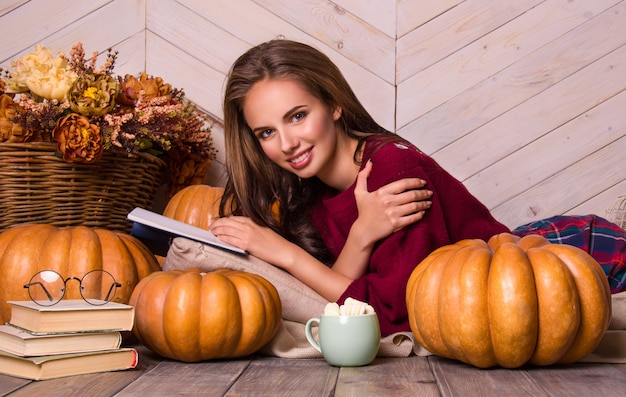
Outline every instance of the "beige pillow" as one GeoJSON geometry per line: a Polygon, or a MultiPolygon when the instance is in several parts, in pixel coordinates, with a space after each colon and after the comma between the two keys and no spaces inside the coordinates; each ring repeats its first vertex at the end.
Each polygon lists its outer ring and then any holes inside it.
{"type": "Polygon", "coordinates": [[[626,363],[626,291],[612,295],[612,317],[608,329],[604,335],[596,349],[588,356],[581,361],[588,362],[626,363]]]}

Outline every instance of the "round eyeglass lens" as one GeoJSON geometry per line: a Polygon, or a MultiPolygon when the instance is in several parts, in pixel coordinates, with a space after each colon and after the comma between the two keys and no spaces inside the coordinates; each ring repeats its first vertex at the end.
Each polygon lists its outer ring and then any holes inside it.
{"type": "Polygon", "coordinates": [[[63,277],[55,271],[46,270],[37,273],[32,277],[28,285],[28,291],[31,298],[34,301],[38,304],[44,306],[50,306],[55,304],[64,297],[65,289],[65,285],[63,277]]]}
{"type": "Polygon", "coordinates": [[[85,274],[81,280],[81,294],[84,300],[93,305],[102,305],[112,300],[119,285],[114,278],[109,272],[102,270],[94,270],[85,274]]]}

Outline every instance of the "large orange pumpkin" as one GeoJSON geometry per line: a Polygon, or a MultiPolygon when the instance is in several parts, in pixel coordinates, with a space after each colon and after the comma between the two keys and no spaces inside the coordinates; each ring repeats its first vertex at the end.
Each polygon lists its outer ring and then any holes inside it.
{"type": "Polygon", "coordinates": [[[213,220],[219,215],[219,205],[224,189],[220,187],[215,187],[207,185],[191,185],[177,192],[169,201],[163,213],[164,216],[205,229],[208,229],[213,220]]]}
{"type": "MultiPolygon", "coordinates": [[[[10,309],[7,300],[29,300],[28,290],[24,288],[34,274],[42,270],[54,270],[66,278],[72,276],[80,278],[91,270],[106,270],[123,286],[117,290],[113,301],[127,303],[135,286],[142,278],[155,271],[160,270],[156,257],[137,239],[129,235],[104,229],[90,228],[82,226],[70,227],[58,227],[47,224],[22,224],[0,233],[0,279],[2,283],[0,290],[0,316],[3,322],[10,320],[10,309]]],[[[78,283],[69,282],[63,299],[81,299],[78,283]]]]}
{"type": "Polygon", "coordinates": [[[135,326],[133,331],[141,343],[159,355],[184,362],[197,362],[211,359],[240,357],[254,353],[270,341],[277,332],[281,321],[281,304],[278,293],[273,285],[259,275],[223,269],[207,273],[192,269],[155,272],[142,280],[134,290],[130,302],[135,308],[135,326]]]}
{"type": "Polygon", "coordinates": [[[465,240],[436,250],[417,266],[407,283],[407,307],[411,329],[419,343],[434,354],[458,360],[482,368],[497,366],[516,368],[525,364],[542,365],[576,362],[591,353],[599,343],[607,328],[611,317],[611,296],[607,279],[598,263],[583,250],[567,245],[551,244],[541,236],[531,235],[522,238],[506,233],[493,236],[487,243],[481,240],[465,240]]]}

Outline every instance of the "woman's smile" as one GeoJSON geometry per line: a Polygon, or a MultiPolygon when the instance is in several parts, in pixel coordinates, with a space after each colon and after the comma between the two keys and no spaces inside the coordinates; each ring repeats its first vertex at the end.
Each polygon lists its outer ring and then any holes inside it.
{"type": "Polygon", "coordinates": [[[287,161],[290,163],[293,168],[300,169],[306,167],[310,162],[312,157],[312,153],[313,149],[312,148],[300,153],[296,156],[288,159],[287,161]]]}

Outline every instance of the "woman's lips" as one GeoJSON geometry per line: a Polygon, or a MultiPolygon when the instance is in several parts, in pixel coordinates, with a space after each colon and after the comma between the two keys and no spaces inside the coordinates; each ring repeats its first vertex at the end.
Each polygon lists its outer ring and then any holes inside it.
{"type": "Polygon", "coordinates": [[[293,168],[299,169],[305,167],[310,162],[312,149],[307,150],[307,151],[302,153],[297,156],[290,159],[288,161],[293,168]]]}

